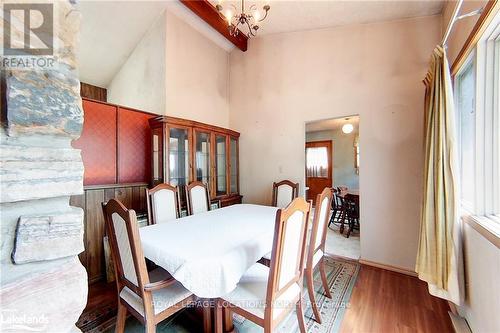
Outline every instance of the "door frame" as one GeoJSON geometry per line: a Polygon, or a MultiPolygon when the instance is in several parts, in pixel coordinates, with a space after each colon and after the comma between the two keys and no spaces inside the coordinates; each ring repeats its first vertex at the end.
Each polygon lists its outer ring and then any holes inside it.
{"type": "Polygon", "coordinates": [[[328,146],[331,148],[327,150],[328,154],[328,177],[331,184],[331,187],[333,187],[333,162],[332,155],[333,157],[334,144],[333,140],[322,140],[318,141],[315,141],[305,142],[305,162],[304,167],[305,183],[307,187],[307,160],[306,149],[308,148],[328,146]]]}

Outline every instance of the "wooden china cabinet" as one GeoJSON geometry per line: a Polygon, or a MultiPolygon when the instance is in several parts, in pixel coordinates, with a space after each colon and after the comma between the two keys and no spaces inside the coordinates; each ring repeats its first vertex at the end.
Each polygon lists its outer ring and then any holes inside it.
{"type": "MultiPolygon", "coordinates": [[[[231,130],[194,121],[166,116],[160,116],[149,120],[151,129],[152,167],[151,173],[153,186],[162,183],[168,183],[173,186],[181,187],[195,180],[200,181],[208,185],[212,200],[220,200],[222,207],[242,202],[242,197],[239,193],[239,170],[238,157],[239,151],[238,147],[239,133],[231,130]]],[[[181,189],[181,204],[185,206],[185,193],[181,189]]]]}

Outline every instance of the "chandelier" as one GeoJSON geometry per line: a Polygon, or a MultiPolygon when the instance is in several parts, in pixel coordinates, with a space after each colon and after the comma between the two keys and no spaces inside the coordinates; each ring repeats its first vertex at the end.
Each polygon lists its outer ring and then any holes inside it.
{"type": "Polygon", "coordinates": [[[231,4],[225,8],[222,4],[222,0],[219,0],[216,6],[216,9],[221,17],[227,21],[229,30],[231,36],[237,36],[240,31],[240,27],[247,31],[246,34],[247,38],[255,37],[259,27],[259,23],[266,19],[267,16],[271,6],[267,3],[259,9],[256,4],[252,4],[246,11],[245,5],[245,1],[241,0],[241,10],[239,14],[235,6],[231,4]]]}

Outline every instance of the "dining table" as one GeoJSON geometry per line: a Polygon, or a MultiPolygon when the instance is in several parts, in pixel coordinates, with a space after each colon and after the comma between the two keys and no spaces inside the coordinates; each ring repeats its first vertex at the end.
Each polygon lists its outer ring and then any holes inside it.
{"type": "MultiPolygon", "coordinates": [[[[267,206],[248,204],[238,204],[140,228],[140,237],[145,257],[168,272],[187,289],[200,298],[205,299],[212,299],[220,297],[232,291],[247,270],[272,249],[276,214],[278,208],[267,206]]],[[[210,320],[208,311],[204,311],[205,315],[204,322],[205,328],[210,320]]]]}

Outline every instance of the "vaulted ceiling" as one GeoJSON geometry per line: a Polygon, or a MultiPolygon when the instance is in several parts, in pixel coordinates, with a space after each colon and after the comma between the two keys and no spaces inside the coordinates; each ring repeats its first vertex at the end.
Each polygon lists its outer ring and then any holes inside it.
{"type": "MultiPolygon", "coordinates": [[[[271,1],[245,1],[245,7],[249,8],[253,4],[261,7],[265,3],[270,3],[271,9],[267,18],[260,26],[259,35],[308,30],[319,29],[344,25],[369,23],[440,14],[446,2],[441,0],[429,0],[417,1],[399,0],[395,1],[385,0],[352,1],[346,0],[273,0],[271,1]]],[[[242,1],[222,1],[223,6],[232,5],[239,9],[242,1]]],[[[215,5],[218,0],[208,0],[215,5]]]]}
{"type": "MultiPolygon", "coordinates": [[[[81,81],[103,87],[107,86],[129,56],[148,29],[166,8],[184,20],[228,52],[234,47],[221,35],[176,0],[168,1],[80,1],[80,9],[82,13],[81,43],[79,53],[81,81]]],[[[288,1],[272,0],[268,18],[262,24],[258,36],[277,33],[316,29],[351,24],[368,23],[439,14],[442,10],[445,1],[430,0],[426,1],[320,1],[312,0],[288,1]]],[[[256,1],[245,1],[249,6],[256,1]]],[[[231,0],[235,5],[240,3],[231,0]]],[[[257,5],[264,3],[259,1],[257,5]]]]}

